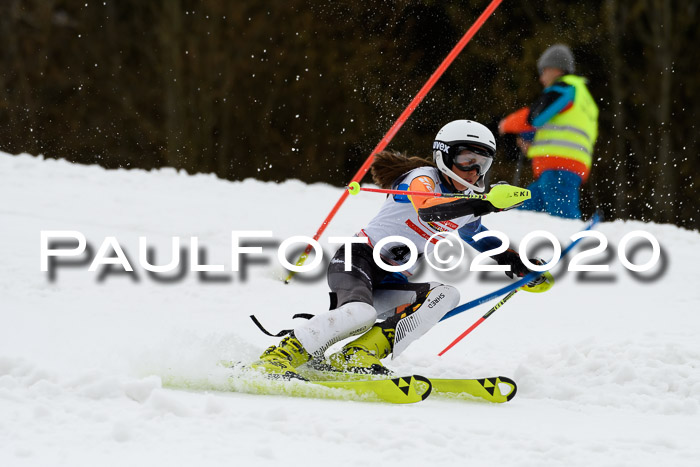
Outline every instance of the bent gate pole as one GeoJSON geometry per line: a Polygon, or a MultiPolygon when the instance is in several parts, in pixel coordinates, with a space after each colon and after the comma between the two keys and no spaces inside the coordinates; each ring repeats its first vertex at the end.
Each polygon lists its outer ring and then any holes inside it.
{"type": "MultiPolygon", "coordinates": [[[[351,182],[360,182],[371,166],[375,156],[385,148],[438,80],[492,13],[500,4],[503,0],[492,0],[489,5],[455,46],[409,104],[384,136],[352,179],[351,182]]],[[[341,196],[319,228],[312,239],[318,240],[330,222],[347,198],[350,193],[345,189],[341,196]]],[[[314,246],[309,243],[297,261],[296,266],[301,268],[314,246]]],[[[296,272],[290,271],[284,283],[289,283],[296,272]]]]}

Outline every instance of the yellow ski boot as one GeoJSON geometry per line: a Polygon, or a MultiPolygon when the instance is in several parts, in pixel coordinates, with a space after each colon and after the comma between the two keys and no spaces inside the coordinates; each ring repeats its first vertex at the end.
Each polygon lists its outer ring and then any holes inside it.
{"type": "Polygon", "coordinates": [[[386,375],[393,373],[381,363],[381,359],[386,358],[393,350],[395,338],[395,329],[398,322],[402,319],[418,310],[425,300],[426,296],[422,296],[416,303],[404,304],[397,307],[391,317],[380,323],[376,324],[367,332],[344,346],[342,350],[330,356],[329,361],[330,367],[333,371],[386,375]]]}
{"type": "Polygon", "coordinates": [[[310,360],[311,356],[303,347],[299,341],[293,334],[286,337],[276,346],[272,346],[263,353],[258,361],[249,366],[264,373],[269,377],[283,379],[297,379],[306,380],[302,376],[298,374],[296,368],[310,360]]]}
{"type": "Polygon", "coordinates": [[[377,374],[384,375],[389,374],[392,372],[381,363],[381,359],[387,357],[391,351],[394,338],[394,329],[384,329],[379,325],[374,325],[370,330],[358,338],[344,346],[342,350],[330,356],[329,360],[331,368],[335,371],[365,374],[377,374]]]}

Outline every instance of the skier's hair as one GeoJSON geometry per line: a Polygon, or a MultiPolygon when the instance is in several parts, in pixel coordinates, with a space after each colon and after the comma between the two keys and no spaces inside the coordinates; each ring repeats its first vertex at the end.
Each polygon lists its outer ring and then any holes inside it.
{"type": "Polygon", "coordinates": [[[435,166],[431,160],[415,156],[410,157],[400,152],[384,150],[376,155],[373,163],[371,169],[373,180],[375,184],[384,189],[390,189],[395,180],[402,175],[416,168],[430,166],[435,166]]]}

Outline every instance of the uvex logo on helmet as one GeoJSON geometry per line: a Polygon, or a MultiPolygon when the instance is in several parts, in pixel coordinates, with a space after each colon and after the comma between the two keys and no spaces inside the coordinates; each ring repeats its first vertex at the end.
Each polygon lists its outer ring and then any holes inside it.
{"type": "Polygon", "coordinates": [[[445,152],[449,152],[449,146],[446,144],[442,142],[438,141],[434,141],[433,146],[433,150],[439,150],[445,152]]]}

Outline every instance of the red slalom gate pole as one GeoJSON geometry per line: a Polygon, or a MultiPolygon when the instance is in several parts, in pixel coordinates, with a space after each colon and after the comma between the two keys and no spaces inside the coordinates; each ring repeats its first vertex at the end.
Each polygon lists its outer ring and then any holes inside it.
{"type": "MultiPolygon", "coordinates": [[[[374,149],[361,167],[350,181],[359,183],[371,166],[376,155],[386,147],[434,85],[492,13],[500,4],[503,0],[493,0],[455,46],[401,114],[396,121],[374,149]]],[[[312,239],[318,240],[330,222],[349,195],[348,191],[344,190],[341,196],[319,228],[312,239]]],[[[296,262],[296,267],[302,267],[313,247],[310,243],[296,262]]],[[[295,273],[291,270],[284,283],[289,283],[295,273]]]]}
{"type": "MultiPolygon", "coordinates": [[[[444,197],[445,193],[431,192],[426,192],[410,191],[402,190],[380,189],[371,188],[363,187],[358,189],[361,191],[377,193],[388,194],[408,195],[413,196],[436,197],[444,197]]],[[[350,194],[354,194],[349,189],[350,194]]]]}
{"type": "Polygon", "coordinates": [[[436,197],[464,198],[473,199],[479,198],[482,199],[486,199],[486,195],[478,194],[466,195],[462,193],[449,193],[429,192],[425,192],[401,190],[362,187],[356,182],[352,182],[350,186],[347,187],[348,192],[353,195],[357,194],[360,192],[367,192],[387,194],[394,194],[411,196],[436,197]]]}

